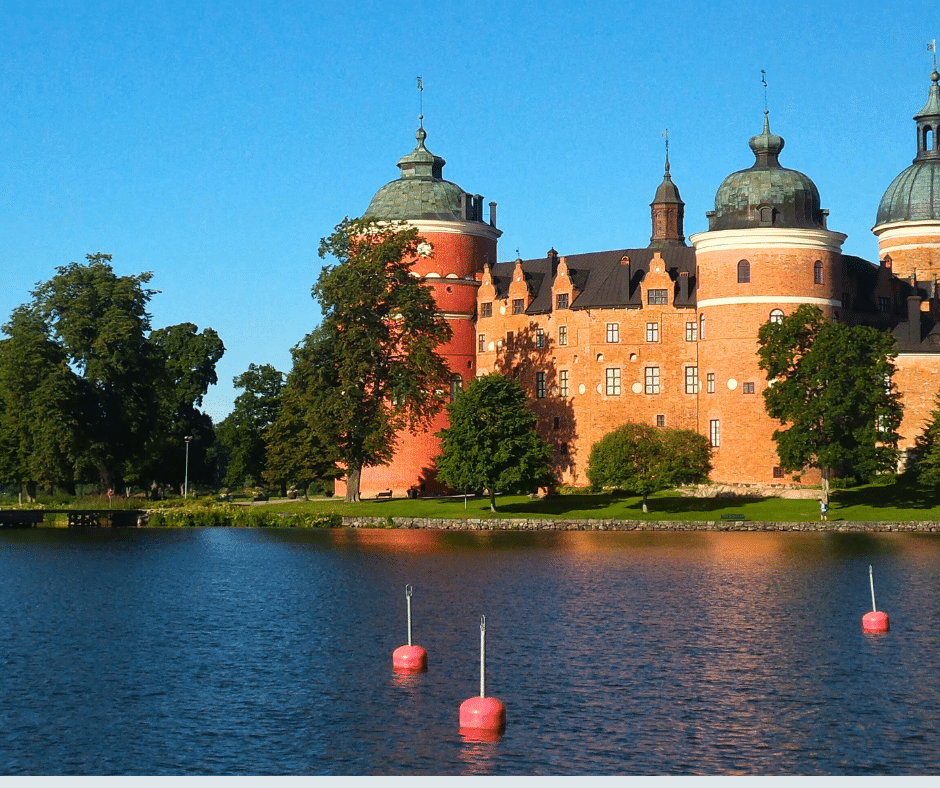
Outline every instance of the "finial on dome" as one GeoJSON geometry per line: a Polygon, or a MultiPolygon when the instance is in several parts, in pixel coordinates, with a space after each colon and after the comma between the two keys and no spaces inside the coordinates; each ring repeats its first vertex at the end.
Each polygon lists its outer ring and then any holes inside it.
{"type": "Polygon", "coordinates": [[[417,76],[417,85],[419,92],[419,128],[423,129],[423,81],[422,76],[417,76]]]}
{"type": "Polygon", "coordinates": [[[931,79],[936,83],[940,77],[937,70],[936,47],[936,39],[931,40],[933,41],[928,42],[927,47],[928,52],[933,52],[933,72],[931,75],[931,79]]]}
{"type": "Polygon", "coordinates": [[[669,129],[665,129],[662,135],[665,140],[665,167],[664,178],[669,179],[670,177],[669,147],[668,130],[669,129]]]}

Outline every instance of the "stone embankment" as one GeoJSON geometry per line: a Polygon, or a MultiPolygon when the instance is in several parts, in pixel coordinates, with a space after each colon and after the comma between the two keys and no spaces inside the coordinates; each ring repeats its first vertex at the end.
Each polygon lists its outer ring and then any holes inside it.
{"type": "Polygon", "coordinates": [[[940,533],[940,521],[876,522],[846,522],[840,521],[794,522],[705,521],[576,520],[556,519],[439,519],[401,517],[393,518],[365,517],[342,517],[343,526],[355,528],[389,528],[462,531],[750,531],[772,532],[777,531],[828,532],[905,532],[940,533]]]}

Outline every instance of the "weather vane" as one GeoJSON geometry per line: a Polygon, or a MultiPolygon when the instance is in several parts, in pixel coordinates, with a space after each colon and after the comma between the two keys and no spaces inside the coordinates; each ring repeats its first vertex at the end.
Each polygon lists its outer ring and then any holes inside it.
{"type": "Polygon", "coordinates": [[[668,129],[665,129],[661,136],[665,139],[665,146],[666,156],[668,160],[669,146],[668,129]]]}
{"type": "Polygon", "coordinates": [[[768,84],[766,80],[766,70],[761,69],[762,78],[762,82],[764,89],[765,109],[764,111],[765,115],[768,114],[768,100],[767,96],[768,84]]]}
{"type": "Polygon", "coordinates": [[[422,76],[417,76],[417,84],[419,92],[419,123],[423,129],[423,85],[422,76]]]}
{"type": "Polygon", "coordinates": [[[936,51],[936,38],[931,41],[927,43],[927,51],[933,53],[933,68],[935,72],[937,68],[936,51]]]}

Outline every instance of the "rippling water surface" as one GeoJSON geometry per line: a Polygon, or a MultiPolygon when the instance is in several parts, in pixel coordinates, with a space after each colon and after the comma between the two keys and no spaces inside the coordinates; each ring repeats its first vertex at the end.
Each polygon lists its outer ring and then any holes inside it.
{"type": "Polygon", "coordinates": [[[371,530],[34,530],[0,532],[0,774],[540,774],[934,774],[940,772],[940,690],[936,679],[940,641],[940,539],[931,536],[728,533],[460,533],[371,530]],[[458,732],[458,705],[479,691],[479,615],[487,616],[487,691],[507,706],[508,729],[497,742],[468,742],[458,732]],[[429,652],[429,672],[404,678],[393,673],[390,653],[406,640],[404,587],[413,583],[414,640],[429,652]],[[863,635],[860,618],[870,607],[868,564],[874,564],[879,608],[890,613],[891,633],[863,635]]]}

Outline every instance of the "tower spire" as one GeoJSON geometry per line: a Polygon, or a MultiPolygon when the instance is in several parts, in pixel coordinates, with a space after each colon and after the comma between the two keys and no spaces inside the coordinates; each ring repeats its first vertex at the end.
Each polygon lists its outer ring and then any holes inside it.
{"type": "Polygon", "coordinates": [[[423,81],[422,76],[419,75],[417,78],[417,85],[419,93],[419,128],[423,129],[423,81]]]}

